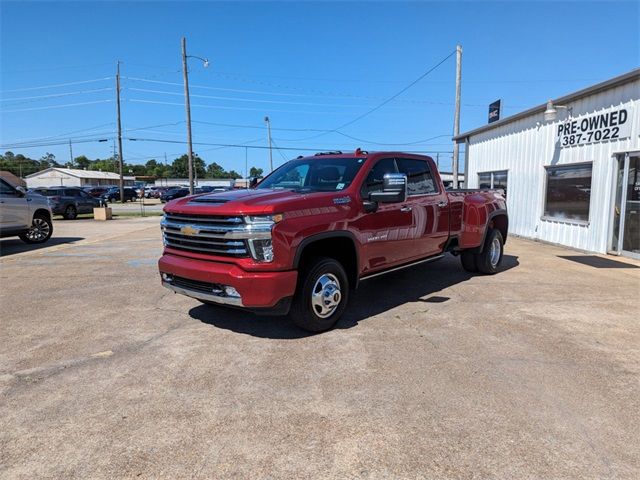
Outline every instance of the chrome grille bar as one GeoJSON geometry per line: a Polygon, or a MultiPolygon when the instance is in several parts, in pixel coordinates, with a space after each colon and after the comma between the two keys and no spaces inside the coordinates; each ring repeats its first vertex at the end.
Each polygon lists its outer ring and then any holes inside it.
{"type": "Polygon", "coordinates": [[[192,252],[237,257],[248,257],[250,253],[247,243],[249,239],[271,239],[271,225],[245,223],[243,217],[235,216],[219,216],[166,213],[161,222],[161,226],[165,247],[192,252]]]}

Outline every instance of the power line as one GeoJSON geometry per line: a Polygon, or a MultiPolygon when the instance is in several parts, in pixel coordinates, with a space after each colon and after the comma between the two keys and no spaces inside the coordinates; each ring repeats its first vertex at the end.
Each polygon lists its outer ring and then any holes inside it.
{"type": "MultiPolygon", "coordinates": [[[[49,146],[68,145],[68,139],[64,140],[56,141],[48,143],[39,143],[39,142],[32,144],[14,146],[8,145],[0,145],[0,148],[9,148],[16,149],[31,148],[49,146]]],[[[99,138],[80,140],[74,140],[73,143],[85,143],[102,142],[108,139],[104,137],[99,137],[99,138]]]]}
{"type": "MultiPolygon", "coordinates": [[[[385,143],[356,137],[340,132],[334,132],[334,130],[306,128],[293,128],[273,127],[272,130],[298,132],[313,132],[336,133],[344,137],[368,144],[387,146],[415,145],[427,142],[438,138],[451,137],[449,133],[411,142],[397,143],[385,143]]],[[[253,125],[231,124],[200,121],[194,121],[194,123],[218,126],[257,129],[264,129],[264,126],[253,125]]],[[[285,139],[281,138],[277,140],[288,141],[301,141],[307,139],[285,139]]]]}
{"type": "MultiPolygon", "coordinates": [[[[301,105],[306,106],[312,106],[347,107],[366,107],[365,105],[316,103],[312,102],[298,102],[275,100],[265,100],[234,97],[215,96],[196,94],[190,94],[191,97],[211,99],[230,101],[277,104],[301,105]]],[[[128,90],[132,91],[161,94],[179,96],[183,96],[183,93],[148,89],[142,89],[133,87],[129,87],[128,90]]]]}
{"type": "Polygon", "coordinates": [[[42,110],[62,108],[94,104],[105,103],[109,103],[114,101],[112,100],[101,100],[97,101],[83,102],[78,103],[59,105],[43,107],[38,107],[22,109],[4,110],[0,113],[4,114],[9,113],[13,113],[29,111],[42,110]]]}
{"type": "Polygon", "coordinates": [[[45,137],[40,137],[29,139],[20,139],[13,142],[8,142],[11,144],[15,144],[29,142],[46,140],[53,139],[59,137],[63,137],[67,138],[67,136],[73,134],[88,131],[95,130],[106,126],[110,126],[115,124],[115,122],[108,122],[110,123],[101,124],[96,126],[64,133],[54,135],[45,137]]]}
{"type": "Polygon", "coordinates": [[[405,87],[390,97],[379,104],[375,107],[352,120],[334,129],[334,131],[340,130],[358,121],[376,111],[396,98],[416,84],[435,70],[447,60],[457,52],[454,50],[448,55],[435,65],[405,87]]]}
{"type": "MultiPolygon", "coordinates": [[[[264,109],[257,108],[224,106],[197,104],[191,104],[191,107],[195,107],[228,110],[236,110],[255,111],[264,112],[264,109]]],[[[269,110],[273,112],[283,113],[306,114],[338,115],[342,113],[338,112],[312,111],[296,110],[269,110]]],[[[128,101],[136,103],[143,103],[179,106],[184,107],[183,103],[167,102],[136,99],[127,99],[128,101]]]]}
{"type": "Polygon", "coordinates": [[[14,92],[29,91],[43,89],[51,88],[55,88],[74,85],[84,84],[97,82],[104,81],[111,79],[113,77],[104,77],[106,78],[101,78],[82,81],[71,82],[59,84],[55,84],[35,87],[23,88],[19,89],[1,90],[2,93],[10,92],[14,92]]]}
{"type": "Polygon", "coordinates": [[[54,98],[75,95],[107,91],[112,89],[107,87],[107,88],[94,89],[88,90],[84,90],[72,92],[68,92],[56,94],[43,95],[26,97],[0,98],[0,101],[4,102],[9,101],[35,100],[37,99],[54,98]]]}
{"type": "MultiPolygon", "coordinates": [[[[215,146],[227,147],[246,148],[260,149],[264,150],[270,148],[267,146],[261,146],[238,144],[210,143],[208,142],[193,142],[194,145],[215,146]]],[[[134,141],[145,141],[162,143],[185,144],[187,141],[161,139],[149,138],[127,138],[127,140],[134,141]]],[[[311,151],[316,152],[325,150],[325,148],[317,148],[277,147],[281,150],[290,151],[311,151]]],[[[450,154],[452,151],[420,150],[406,150],[406,153],[445,153],[450,154]]]]}
{"type": "MultiPolygon", "coordinates": [[[[302,89],[297,87],[293,87],[277,85],[271,85],[280,88],[287,88],[316,93],[288,93],[257,90],[218,87],[190,84],[190,87],[210,90],[263,95],[294,97],[331,98],[353,98],[371,100],[384,100],[386,97],[358,95],[346,93],[329,92],[313,89],[302,89]]],[[[125,77],[129,80],[165,85],[180,86],[182,84],[175,82],[152,80],[147,78],[131,77],[125,77]]],[[[451,103],[434,101],[419,99],[400,99],[399,102],[422,104],[452,105],[451,103]]]]}

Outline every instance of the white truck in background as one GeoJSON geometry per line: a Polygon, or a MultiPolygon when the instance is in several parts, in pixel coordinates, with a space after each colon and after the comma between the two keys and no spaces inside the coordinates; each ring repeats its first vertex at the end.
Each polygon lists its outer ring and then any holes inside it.
{"type": "Polygon", "coordinates": [[[17,236],[26,243],[31,244],[45,243],[50,238],[53,232],[52,213],[47,197],[35,193],[27,192],[22,186],[15,186],[0,177],[0,238],[17,236]]]}

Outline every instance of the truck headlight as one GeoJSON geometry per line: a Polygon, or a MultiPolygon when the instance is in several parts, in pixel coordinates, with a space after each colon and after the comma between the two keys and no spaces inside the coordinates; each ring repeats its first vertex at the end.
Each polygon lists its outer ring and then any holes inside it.
{"type": "Polygon", "coordinates": [[[257,261],[262,262],[272,262],[274,258],[273,251],[273,246],[271,238],[271,230],[274,225],[284,219],[282,214],[274,215],[246,216],[244,221],[252,227],[253,231],[262,233],[266,232],[269,238],[257,238],[252,239],[250,234],[248,241],[252,258],[257,261]]]}
{"type": "Polygon", "coordinates": [[[249,216],[245,216],[245,222],[250,225],[272,225],[279,222],[283,219],[283,214],[277,214],[275,215],[269,215],[249,216]]]}

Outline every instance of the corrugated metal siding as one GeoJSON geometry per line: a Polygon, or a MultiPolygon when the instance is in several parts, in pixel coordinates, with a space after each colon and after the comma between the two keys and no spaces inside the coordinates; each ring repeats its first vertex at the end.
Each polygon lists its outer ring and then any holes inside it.
{"type": "Polygon", "coordinates": [[[625,106],[633,108],[631,136],[624,140],[602,142],[556,149],[555,138],[556,126],[567,117],[561,109],[558,114],[559,121],[545,122],[542,113],[523,118],[500,127],[470,137],[468,145],[468,184],[471,189],[478,186],[478,172],[508,170],[508,196],[507,201],[510,217],[510,231],[521,236],[543,240],[585,250],[603,253],[607,251],[610,234],[610,221],[613,209],[612,201],[615,188],[616,160],[612,157],[616,153],[640,150],[640,81],[636,81],[578,100],[566,106],[573,108],[573,116],[596,113],[615,106],[625,106]],[[545,194],[545,166],[577,163],[593,161],[590,219],[589,225],[579,225],[556,221],[542,220],[545,194]]]}

